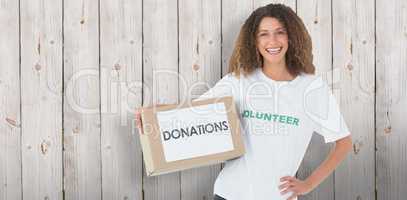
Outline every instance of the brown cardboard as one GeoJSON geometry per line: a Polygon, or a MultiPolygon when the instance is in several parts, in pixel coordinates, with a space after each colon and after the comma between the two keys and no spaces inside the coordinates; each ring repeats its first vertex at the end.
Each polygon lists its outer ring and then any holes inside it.
{"type": "Polygon", "coordinates": [[[232,97],[228,96],[226,97],[208,99],[190,102],[182,105],[166,105],[155,107],[145,107],[141,109],[141,115],[144,133],[145,134],[139,134],[143,153],[147,176],[153,176],[173,172],[196,167],[219,163],[243,155],[245,151],[240,129],[240,124],[233,99],[232,97]],[[233,150],[219,153],[201,156],[188,159],[167,162],[164,157],[162,142],[160,135],[160,128],[157,119],[156,112],[185,108],[215,103],[218,103],[223,102],[227,111],[227,117],[233,142],[233,150]]]}

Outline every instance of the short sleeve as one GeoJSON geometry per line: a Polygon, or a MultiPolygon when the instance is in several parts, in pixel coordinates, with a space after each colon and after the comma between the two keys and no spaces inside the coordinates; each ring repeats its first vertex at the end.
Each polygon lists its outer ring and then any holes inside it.
{"type": "Polygon", "coordinates": [[[221,79],[211,88],[203,94],[201,95],[197,98],[193,100],[193,101],[206,99],[211,98],[227,96],[233,96],[235,99],[237,96],[237,82],[238,82],[236,77],[230,73],[228,74],[227,74],[221,79]]]}
{"type": "Polygon", "coordinates": [[[314,131],[324,137],[325,143],[333,142],[340,139],[350,135],[350,133],[346,123],[340,111],[339,105],[336,100],[329,87],[322,78],[318,77],[308,86],[305,93],[307,108],[309,108],[306,113],[307,113],[314,123],[314,131]]]}

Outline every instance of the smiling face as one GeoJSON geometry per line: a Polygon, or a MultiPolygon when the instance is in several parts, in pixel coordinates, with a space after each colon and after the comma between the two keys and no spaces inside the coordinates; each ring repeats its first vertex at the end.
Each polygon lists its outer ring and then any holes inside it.
{"type": "Polygon", "coordinates": [[[260,53],[263,58],[263,64],[285,64],[285,55],[288,49],[288,35],[286,29],[276,18],[268,17],[264,17],[261,21],[259,25],[258,30],[256,34],[256,43],[257,49],[260,53]]]}

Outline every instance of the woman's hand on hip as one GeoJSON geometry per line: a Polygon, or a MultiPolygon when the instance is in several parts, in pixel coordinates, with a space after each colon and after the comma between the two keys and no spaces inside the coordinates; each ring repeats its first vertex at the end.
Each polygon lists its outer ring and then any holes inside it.
{"type": "Polygon", "coordinates": [[[285,176],[280,179],[281,182],[285,182],[279,186],[280,193],[283,195],[289,192],[292,192],[292,195],[286,200],[294,200],[297,196],[302,195],[309,193],[313,189],[311,184],[306,181],[303,181],[298,179],[294,177],[289,176],[285,176]]]}

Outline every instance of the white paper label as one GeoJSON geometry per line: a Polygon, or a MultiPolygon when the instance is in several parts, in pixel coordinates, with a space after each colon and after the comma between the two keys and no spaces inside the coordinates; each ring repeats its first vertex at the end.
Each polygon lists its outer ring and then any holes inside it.
{"type": "Polygon", "coordinates": [[[233,150],[233,143],[229,123],[225,106],[223,102],[221,103],[217,103],[173,110],[157,112],[157,117],[160,129],[160,136],[162,141],[165,160],[168,162],[192,158],[195,157],[224,152],[233,150]]]}

